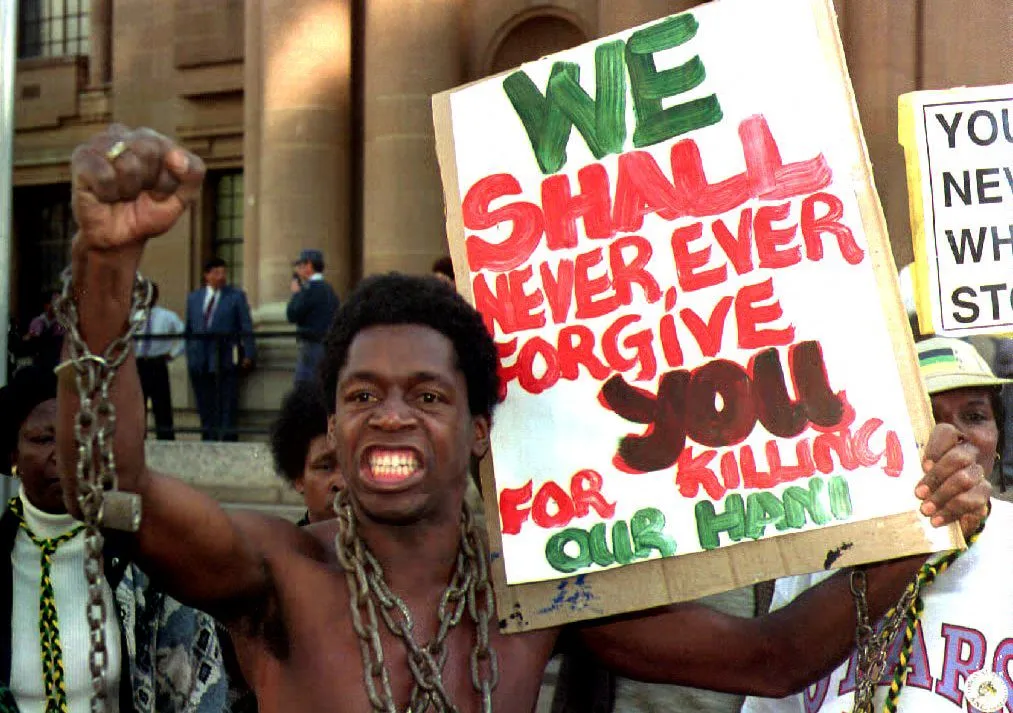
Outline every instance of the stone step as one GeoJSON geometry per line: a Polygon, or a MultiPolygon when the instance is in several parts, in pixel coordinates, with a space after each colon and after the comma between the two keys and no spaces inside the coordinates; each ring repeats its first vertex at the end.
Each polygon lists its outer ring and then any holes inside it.
{"type": "Polygon", "coordinates": [[[145,442],[148,465],[154,470],[175,476],[214,498],[228,508],[240,507],[270,512],[297,520],[303,514],[302,497],[288,483],[275,473],[269,447],[264,443],[228,443],[193,441],[165,441],[149,440],[145,442]]]}

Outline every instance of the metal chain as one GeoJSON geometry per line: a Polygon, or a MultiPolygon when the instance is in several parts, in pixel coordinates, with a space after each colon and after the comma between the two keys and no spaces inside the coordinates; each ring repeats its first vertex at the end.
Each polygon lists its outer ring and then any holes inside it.
{"type": "Polygon", "coordinates": [[[867,576],[864,569],[856,568],[851,571],[850,586],[856,608],[856,652],[855,691],[853,713],[873,713],[875,691],[885,669],[889,648],[904,622],[908,611],[920,592],[921,579],[916,577],[906,588],[896,605],[884,615],[882,627],[877,633],[869,619],[867,596],[867,576]]]}
{"type": "Polygon", "coordinates": [[[492,693],[499,681],[498,659],[489,639],[490,624],[495,612],[495,599],[488,568],[489,562],[484,540],[474,521],[474,515],[467,503],[464,510],[463,533],[461,546],[466,556],[474,562],[476,567],[475,581],[467,600],[470,617],[476,626],[476,642],[471,654],[470,666],[473,686],[481,695],[483,713],[492,713],[492,693]]]}
{"type": "Polygon", "coordinates": [[[108,654],[105,638],[105,624],[108,614],[104,596],[103,551],[104,539],[101,527],[136,531],[140,523],[140,498],[134,493],[119,493],[113,441],[116,424],[116,409],[110,397],[111,385],[116,372],[129,355],[134,335],[145,324],[152,297],[151,283],[138,274],[133,286],[130,316],[126,332],[112,341],[102,355],[92,354],[80,333],[77,307],[74,301],[70,267],[63,272],[63,290],[55,305],[57,317],[66,331],[69,360],[59,368],[69,365],[73,368],[80,405],[75,420],[75,437],[78,449],[76,473],[77,498],[85,526],[85,572],[87,583],[87,619],[89,627],[89,664],[92,686],[91,713],[103,713],[106,709],[108,654]]]}
{"type": "Polygon", "coordinates": [[[492,712],[492,695],[499,678],[497,657],[489,641],[489,623],[493,616],[495,601],[488,573],[488,562],[484,544],[469,506],[465,502],[460,526],[461,538],[454,571],[438,605],[439,626],[433,640],[420,647],[413,636],[414,623],[408,606],[387,586],[382,567],[358,534],[354,515],[346,491],[340,491],[334,500],[338,516],[338,533],[335,539],[336,557],[346,573],[353,627],[358,637],[363,661],[365,687],[373,710],[383,713],[397,713],[378,630],[377,602],[381,618],[389,631],[401,640],[408,653],[408,665],[414,680],[406,713],[423,713],[431,708],[439,713],[457,713],[458,709],[451,701],[443,685],[442,673],[447,657],[446,640],[449,633],[461,620],[466,609],[476,628],[475,643],[470,656],[470,669],[473,686],[481,696],[483,713],[492,712]]]}

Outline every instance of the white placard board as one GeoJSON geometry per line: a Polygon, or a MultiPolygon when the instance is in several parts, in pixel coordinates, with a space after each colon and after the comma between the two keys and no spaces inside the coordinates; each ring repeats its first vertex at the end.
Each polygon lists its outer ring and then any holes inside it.
{"type": "Polygon", "coordinates": [[[821,0],[722,0],[609,37],[434,97],[434,114],[447,203],[448,228],[459,288],[482,312],[500,350],[506,394],[492,429],[494,478],[486,481],[501,614],[508,630],[641,608],[781,575],[947,547],[960,540],[954,530],[932,531],[917,514],[913,486],[921,476],[918,451],[929,424],[894,272],[831,6],[821,0]]]}

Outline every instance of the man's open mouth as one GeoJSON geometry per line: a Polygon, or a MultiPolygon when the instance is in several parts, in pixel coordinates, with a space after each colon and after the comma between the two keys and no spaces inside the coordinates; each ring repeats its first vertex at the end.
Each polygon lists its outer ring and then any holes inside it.
{"type": "Polygon", "coordinates": [[[378,482],[397,482],[410,478],[422,468],[418,453],[413,449],[397,449],[371,448],[367,455],[366,463],[370,476],[378,482]]]}

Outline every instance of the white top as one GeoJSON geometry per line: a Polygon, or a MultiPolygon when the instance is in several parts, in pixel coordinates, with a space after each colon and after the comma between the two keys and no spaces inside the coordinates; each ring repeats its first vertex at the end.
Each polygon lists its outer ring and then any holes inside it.
{"type": "MultiPolygon", "coordinates": [[[[914,641],[907,684],[898,699],[898,711],[905,713],[960,713],[968,709],[964,691],[968,677],[980,670],[999,673],[996,681],[1007,685],[1013,706],[1013,682],[1008,671],[1013,660],[1013,609],[1010,598],[1009,571],[1013,556],[1013,504],[993,499],[991,515],[979,540],[922,592],[925,607],[919,632],[914,641]]],[[[854,656],[827,676],[801,693],[781,699],[748,698],[741,713],[838,713],[852,710],[854,682],[851,673],[854,656]]],[[[821,573],[777,580],[772,609],[780,608],[828,574],[821,573]]],[[[889,682],[879,685],[874,710],[882,710],[889,682]]],[[[897,662],[896,644],[888,661],[897,662]]]]}
{"type": "Polygon", "coordinates": [[[151,308],[148,319],[136,338],[136,357],[141,358],[152,358],[167,357],[171,359],[180,355],[184,349],[184,343],[182,339],[173,340],[163,339],[144,339],[148,335],[160,335],[183,334],[185,330],[182,320],[171,310],[156,305],[151,308]]]}
{"type": "MultiPolygon", "coordinates": [[[[40,550],[19,526],[11,556],[13,571],[11,690],[21,713],[45,713],[46,703],[39,637],[39,616],[41,561],[40,550]]],[[[88,663],[89,647],[88,626],[86,617],[87,583],[84,572],[84,532],[58,547],[53,557],[52,576],[56,601],[69,713],[86,713],[90,711],[91,681],[88,663]]],[[[108,614],[105,636],[109,662],[107,708],[110,713],[118,713],[121,658],[121,642],[112,592],[103,577],[104,597],[108,614]]],[[[19,492],[26,521],[37,537],[47,539],[58,536],[80,524],[70,516],[47,514],[36,508],[19,492]]]]}

